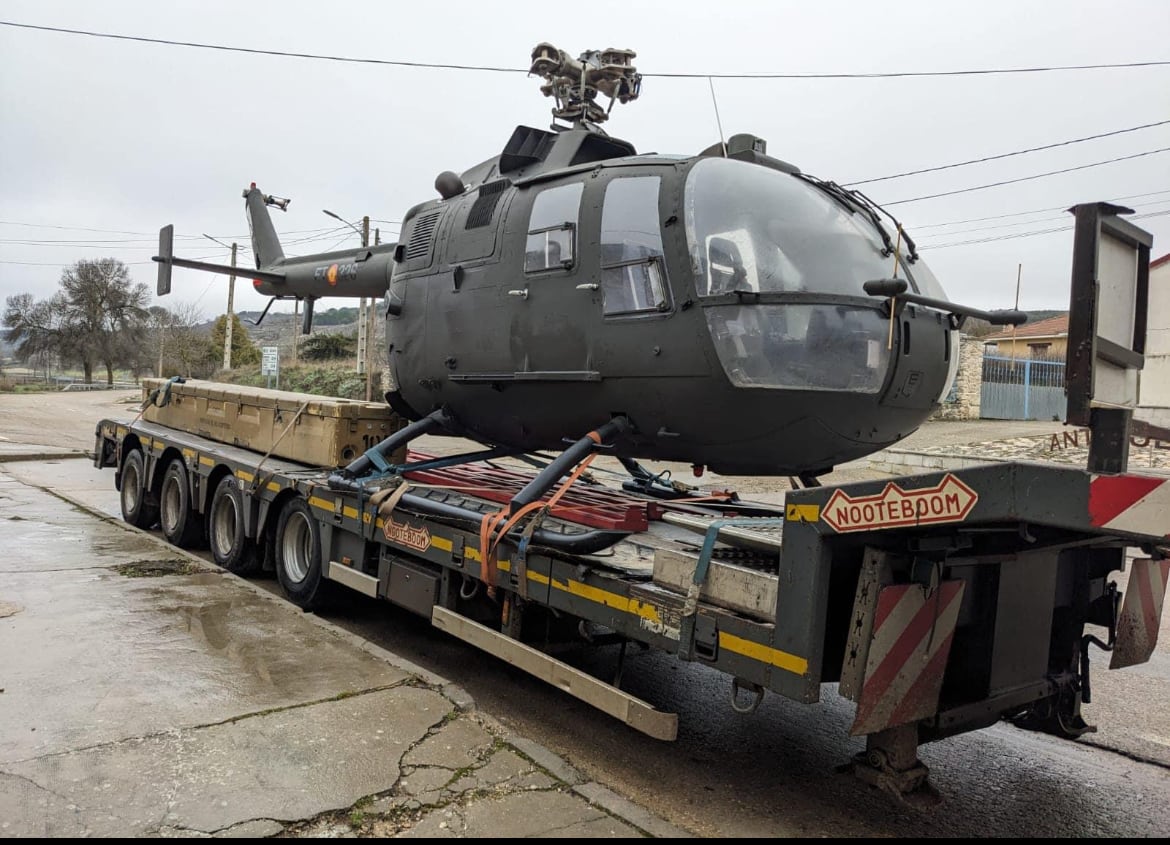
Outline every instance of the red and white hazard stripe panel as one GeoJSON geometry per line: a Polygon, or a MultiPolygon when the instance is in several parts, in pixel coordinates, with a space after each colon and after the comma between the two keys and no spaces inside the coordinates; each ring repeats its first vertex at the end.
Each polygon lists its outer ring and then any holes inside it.
{"type": "Polygon", "coordinates": [[[1170,537],[1170,479],[1136,475],[1096,476],[1090,483],[1089,506],[1090,523],[1094,526],[1124,532],[1157,537],[1170,537]]]}
{"type": "Polygon", "coordinates": [[[1110,662],[1110,669],[1122,668],[1146,662],[1156,646],[1168,577],[1170,573],[1170,560],[1155,561],[1148,558],[1133,560],[1117,626],[1116,639],[1110,662]]]}
{"type": "Polygon", "coordinates": [[[928,717],[935,713],[964,590],[963,581],[944,581],[930,594],[920,585],[885,586],[878,595],[872,638],[868,653],[864,678],[851,735],[868,734],[928,717]]]}

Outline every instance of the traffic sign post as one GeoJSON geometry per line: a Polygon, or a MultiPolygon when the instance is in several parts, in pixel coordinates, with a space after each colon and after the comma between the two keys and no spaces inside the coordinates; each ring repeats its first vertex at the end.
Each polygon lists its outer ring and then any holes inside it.
{"type": "Polygon", "coordinates": [[[272,387],[273,376],[275,376],[275,387],[279,390],[279,362],[278,347],[273,346],[271,347],[262,347],[262,353],[261,374],[268,376],[268,387],[272,387]]]}

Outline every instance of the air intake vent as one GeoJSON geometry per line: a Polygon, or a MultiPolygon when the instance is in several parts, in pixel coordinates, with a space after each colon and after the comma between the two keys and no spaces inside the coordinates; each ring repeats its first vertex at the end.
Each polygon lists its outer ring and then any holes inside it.
{"type": "Polygon", "coordinates": [[[426,257],[429,253],[432,240],[436,227],[437,222],[443,211],[436,210],[420,217],[415,222],[405,253],[405,260],[409,260],[426,257]]]}
{"type": "Polygon", "coordinates": [[[465,230],[488,226],[492,221],[496,207],[505,190],[511,183],[506,178],[482,185],[479,189],[477,197],[466,219],[465,230]]]}

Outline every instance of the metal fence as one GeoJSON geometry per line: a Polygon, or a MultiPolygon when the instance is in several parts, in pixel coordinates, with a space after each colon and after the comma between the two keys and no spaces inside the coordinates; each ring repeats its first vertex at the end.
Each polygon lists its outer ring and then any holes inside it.
{"type": "Polygon", "coordinates": [[[981,417],[993,419],[1048,420],[1064,421],[1066,413],[1065,361],[1039,358],[1008,358],[985,356],[983,360],[981,395],[981,417]]]}

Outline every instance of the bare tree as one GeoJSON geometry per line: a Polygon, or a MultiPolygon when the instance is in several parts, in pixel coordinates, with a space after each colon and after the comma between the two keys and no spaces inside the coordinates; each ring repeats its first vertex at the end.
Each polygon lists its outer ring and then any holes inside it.
{"type": "Polygon", "coordinates": [[[14,345],[15,358],[46,370],[54,360],[70,359],[76,351],[76,341],[68,327],[65,301],[59,293],[51,299],[36,301],[31,294],[24,293],[7,298],[2,320],[5,331],[5,340],[14,345]]]}
{"type": "Polygon", "coordinates": [[[84,371],[86,383],[91,383],[94,365],[105,365],[108,384],[113,385],[113,372],[115,367],[134,358],[136,351],[145,339],[149,294],[145,285],[131,283],[125,264],[115,259],[107,258],[95,260],[82,260],[63,271],[60,282],[65,306],[65,318],[84,371]]]}
{"type": "Polygon", "coordinates": [[[186,303],[169,310],[160,306],[152,306],[148,309],[150,342],[142,346],[151,351],[152,362],[157,364],[157,373],[160,377],[168,375],[180,375],[186,377],[206,377],[214,368],[215,356],[211,348],[202,313],[195,304],[186,303]]]}
{"type": "Polygon", "coordinates": [[[109,258],[96,260],[83,260],[63,271],[60,282],[61,290],[50,299],[38,301],[29,293],[7,298],[3,319],[7,340],[15,345],[17,354],[21,359],[46,361],[54,357],[63,362],[78,362],[83,369],[86,383],[92,383],[94,367],[105,365],[108,384],[112,385],[115,367],[134,362],[145,339],[148,314],[146,307],[149,297],[146,286],[132,283],[123,262],[109,258]]]}

